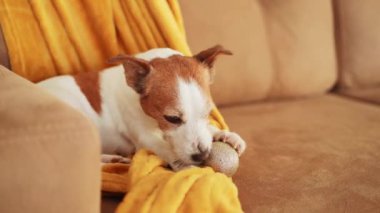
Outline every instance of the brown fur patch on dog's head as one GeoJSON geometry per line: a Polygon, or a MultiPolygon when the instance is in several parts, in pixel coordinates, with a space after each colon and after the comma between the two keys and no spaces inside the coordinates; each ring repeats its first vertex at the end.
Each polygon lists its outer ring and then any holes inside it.
{"type": "Polygon", "coordinates": [[[182,79],[188,82],[193,81],[197,83],[211,104],[211,96],[209,86],[212,80],[214,63],[217,57],[222,54],[231,55],[232,53],[219,45],[217,45],[190,57],[178,55],[174,55],[167,58],[158,58],[148,61],[130,56],[120,55],[111,59],[111,62],[122,62],[125,70],[125,74],[128,85],[141,95],[141,105],[145,113],[157,120],[160,128],[164,130],[177,127],[163,118],[165,114],[175,115],[181,117],[181,111],[177,109],[178,99],[178,79],[182,79]]]}
{"type": "Polygon", "coordinates": [[[201,158],[193,156],[201,156],[205,157],[211,148],[212,140],[212,136],[208,129],[209,122],[208,117],[213,105],[209,88],[212,80],[214,62],[219,55],[224,54],[231,54],[231,52],[218,45],[201,52],[192,57],[188,57],[182,56],[173,51],[166,49],[159,49],[158,52],[145,53],[146,58],[161,53],[169,56],[166,58],[156,58],[149,61],[128,56],[118,56],[114,60],[122,62],[125,70],[126,83],[140,95],[140,103],[143,110],[146,114],[156,120],[160,129],[162,130],[163,137],[171,146],[178,159],[187,164],[199,163],[201,158]]]}
{"type": "Polygon", "coordinates": [[[146,96],[142,96],[141,100],[141,104],[145,112],[146,113],[158,121],[160,128],[164,130],[177,127],[176,125],[171,123],[164,119],[164,115],[169,115],[181,117],[185,123],[186,119],[178,107],[178,99],[179,95],[178,86],[178,79],[182,79],[189,82],[194,80],[199,85],[203,92],[208,98],[211,101],[209,85],[210,76],[206,66],[200,63],[192,57],[187,57],[175,55],[168,58],[162,59],[163,58],[155,59],[150,62],[154,70],[146,83],[149,88],[149,91],[146,96]]]}

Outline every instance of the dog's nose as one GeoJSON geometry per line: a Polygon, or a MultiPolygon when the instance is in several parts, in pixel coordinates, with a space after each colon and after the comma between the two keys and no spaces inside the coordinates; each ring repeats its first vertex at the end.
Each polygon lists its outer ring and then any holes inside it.
{"type": "Polygon", "coordinates": [[[192,153],[191,157],[194,162],[198,162],[200,163],[204,161],[209,157],[210,151],[208,150],[204,150],[200,149],[200,148],[198,145],[199,153],[193,154],[192,153]]]}

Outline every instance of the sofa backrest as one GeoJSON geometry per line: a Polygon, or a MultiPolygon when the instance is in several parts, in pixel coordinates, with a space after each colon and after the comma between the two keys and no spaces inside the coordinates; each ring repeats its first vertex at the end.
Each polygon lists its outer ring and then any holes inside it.
{"type": "Polygon", "coordinates": [[[363,1],[351,0],[336,0],[334,3],[334,10],[336,15],[337,42],[337,46],[339,65],[339,88],[345,90],[363,89],[380,86],[380,5],[380,1],[374,0],[363,1]]]}
{"type": "Polygon", "coordinates": [[[210,0],[206,1],[199,0],[180,1],[189,43],[194,53],[209,47],[217,43],[221,44],[234,53],[233,57],[220,57],[216,64],[216,75],[213,90],[214,100],[220,105],[268,99],[304,96],[322,93],[329,90],[335,84],[337,76],[332,5],[331,0],[290,0],[286,1],[280,0],[249,0],[227,1],[210,0]]]}

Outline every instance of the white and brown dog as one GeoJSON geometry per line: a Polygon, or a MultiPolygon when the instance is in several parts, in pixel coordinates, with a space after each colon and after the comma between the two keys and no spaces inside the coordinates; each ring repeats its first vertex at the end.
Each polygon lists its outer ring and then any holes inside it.
{"type": "Polygon", "coordinates": [[[231,52],[218,45],[191,57],[186,57],[176,51],[166,48],[155,49],[133,56],[116,56],[110,60],[114,63],[122,63],[123,65],[116,66],[97,72],[87,72],[72,76],[60,76],[43,81],[38,84],[62,100],[83,113],[99,128],[102,143],[103,161],[124,161],[138,149],[143,148],[150,150],[169,163],[175,171],[193,165],[198,165],[208,157],[213,140],[221,140],[233,146],[240,155],[245,150],[246,144],[235,132],[221,131],[209,124],[208,115],[214,106],[210,94],[209,86],[212,80],[213,72],[212,68],[217,56],[221,54],[231,54],[231,52]]]}

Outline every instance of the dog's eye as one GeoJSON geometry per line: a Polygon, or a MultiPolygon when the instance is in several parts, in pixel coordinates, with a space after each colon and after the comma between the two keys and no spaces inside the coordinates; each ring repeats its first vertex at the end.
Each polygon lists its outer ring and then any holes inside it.
{"type": "Polygon", "coordinates": [[[176,116],[172,116],[164,115],[165,120],[166,120],[171,123],[175,124],[179,125],[177,124],[182,124],[183,122],[183,121],[180,117],[176,116]]]}

